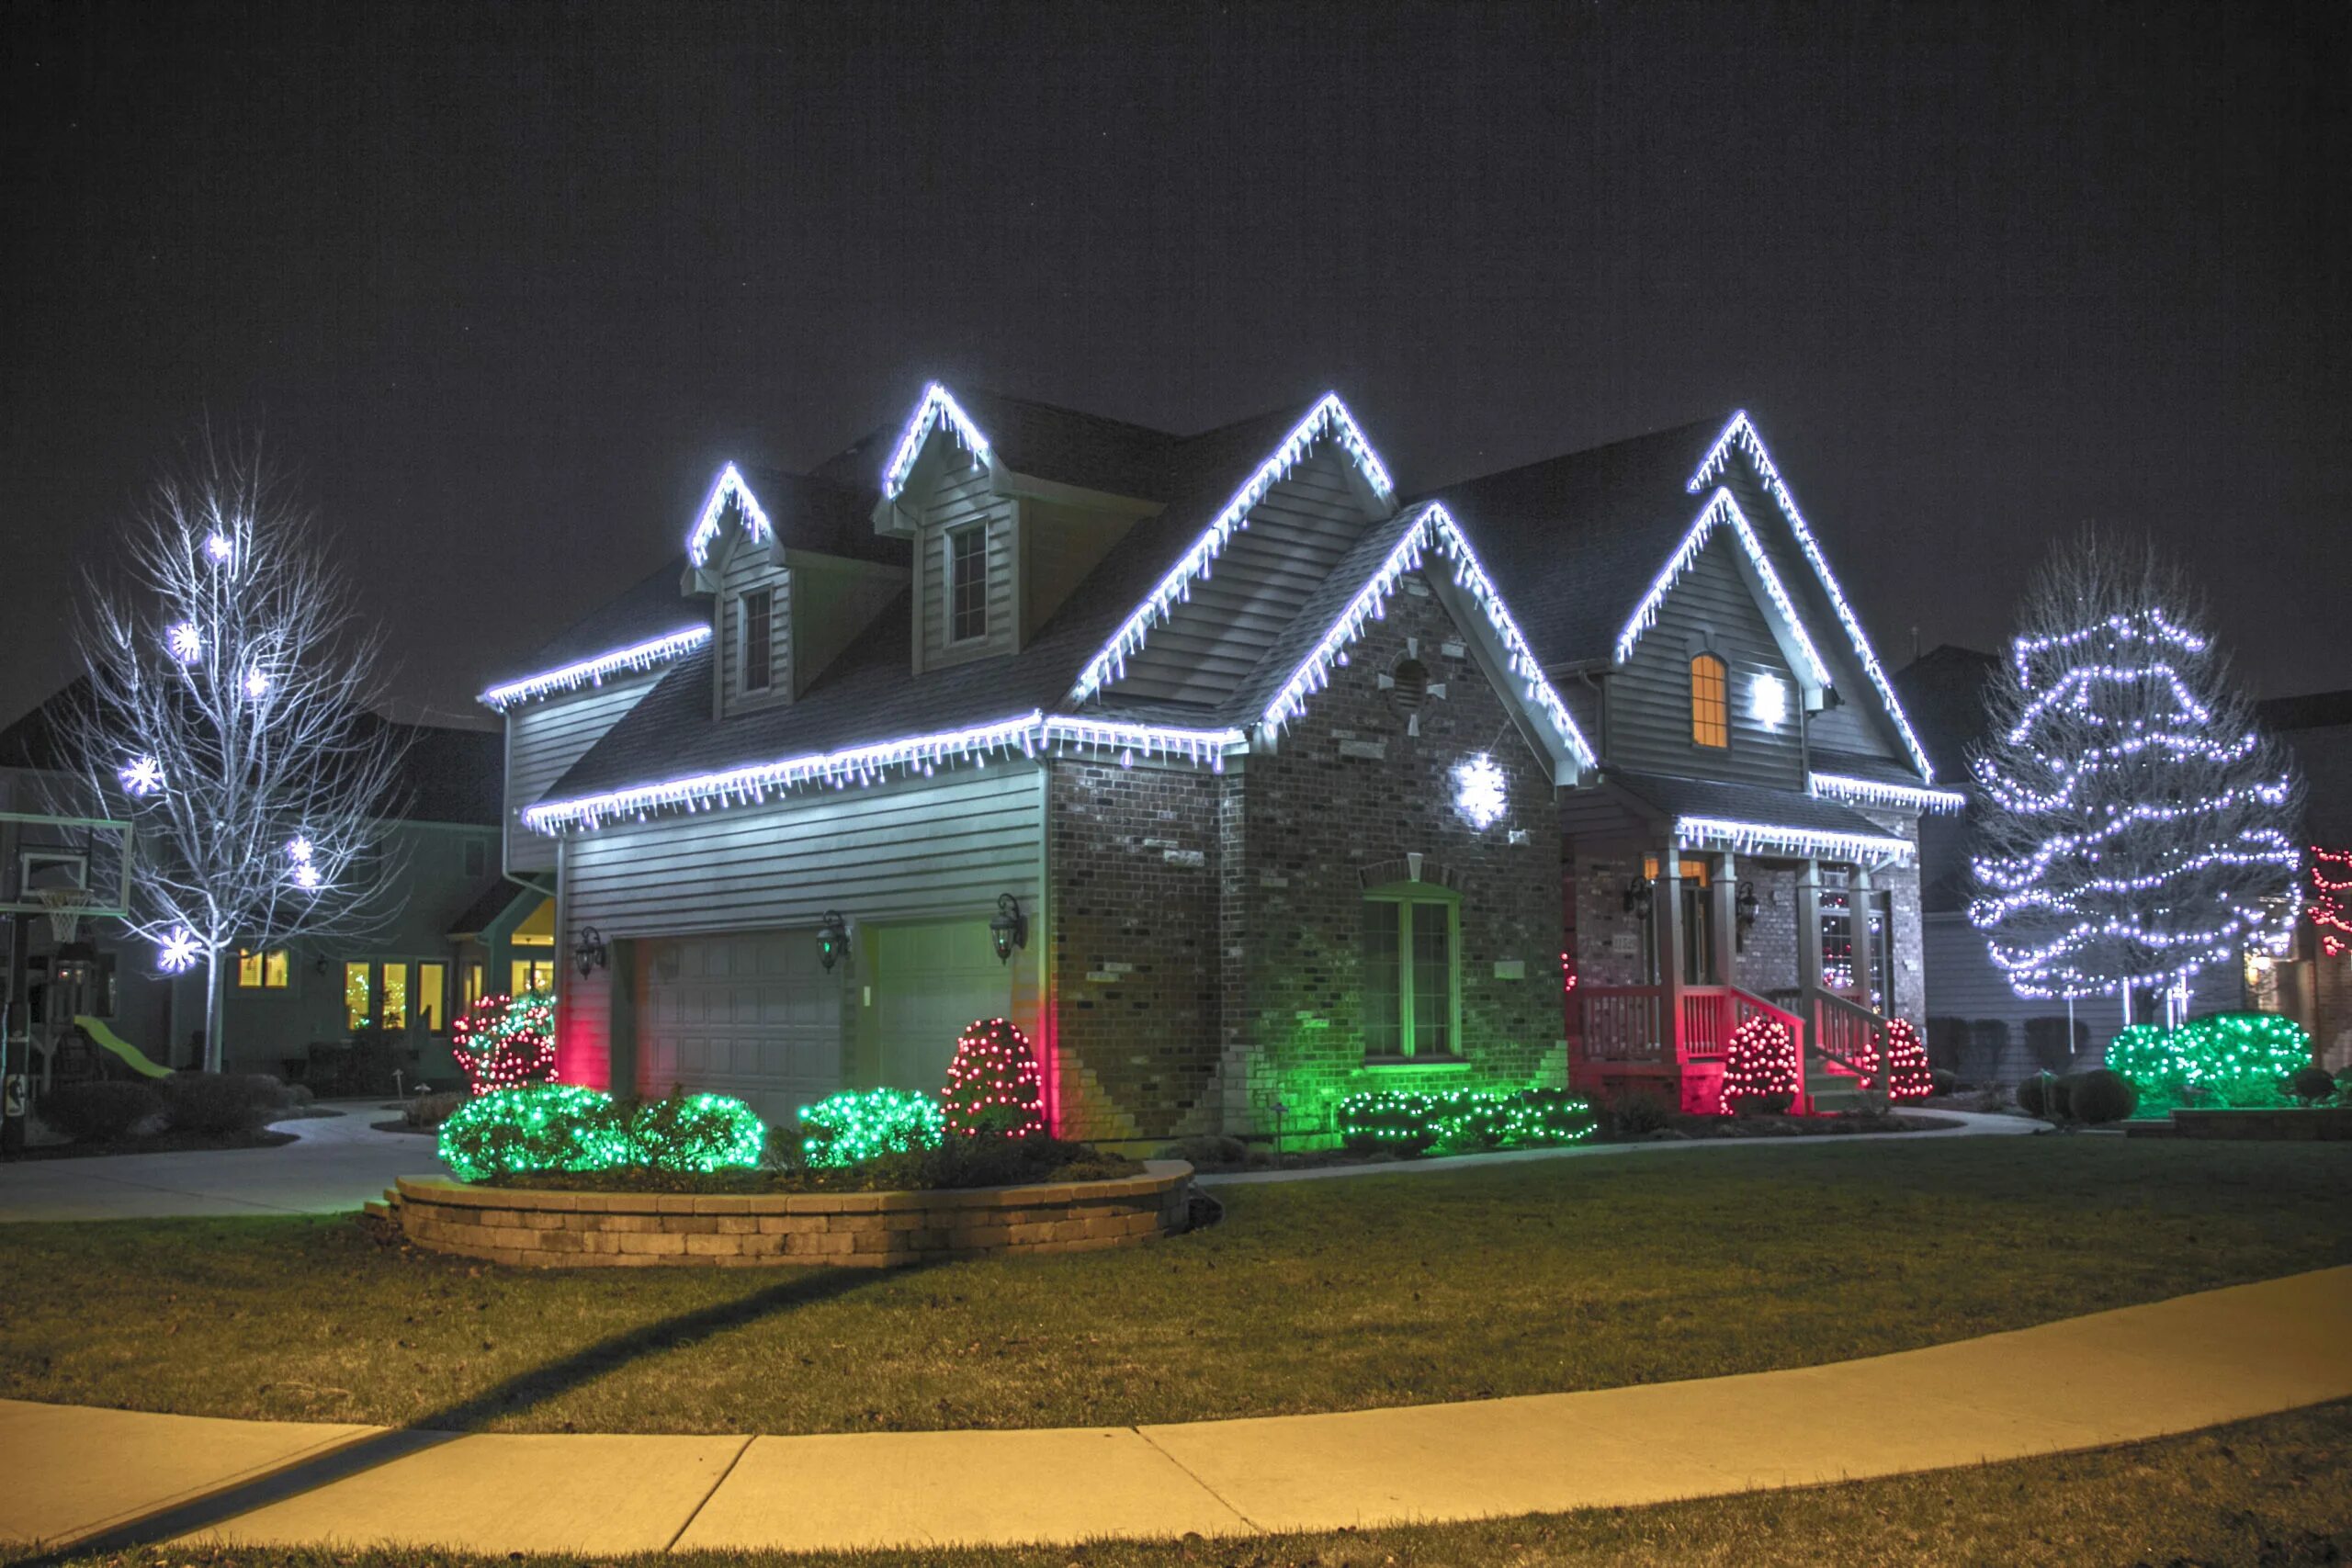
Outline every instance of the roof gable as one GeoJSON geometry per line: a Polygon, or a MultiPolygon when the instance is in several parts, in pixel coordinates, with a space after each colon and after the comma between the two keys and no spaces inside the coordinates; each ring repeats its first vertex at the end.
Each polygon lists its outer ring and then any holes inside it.
{"type": "Polygon", "coordinates": [[[1727,531],[1741,546],[1743,575],[1767,610],[1767,617],[1788,664],[1806,686],[1809,697],[1833,683],[1832,675],[1815,647],[1757,532],[1727,488],[1715,491],[1620,630],[1614,645],[1613,660],[1621,665],[1630,657],[1641,636],[1656,623],[1665,600],[1700,556],[1719,527],[1727,531]]]}

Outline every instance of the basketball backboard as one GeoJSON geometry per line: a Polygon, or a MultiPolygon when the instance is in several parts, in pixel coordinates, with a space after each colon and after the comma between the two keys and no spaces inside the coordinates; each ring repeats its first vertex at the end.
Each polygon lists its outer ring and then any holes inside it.
{"type": "Polygon", "coordinates": [[[70,906],[85,916],[119,916],[128,913],[133,862],[133,829],[130,824],[107,818],[0,812],[0,913],[56,914],[68,906],[60,890],[77,886],[84,891],[70,906]]]}

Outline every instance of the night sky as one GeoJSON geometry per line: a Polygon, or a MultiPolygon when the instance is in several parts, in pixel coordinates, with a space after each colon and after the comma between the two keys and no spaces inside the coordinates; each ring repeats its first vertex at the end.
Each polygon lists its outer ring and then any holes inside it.
{"type": "Polygon", "coordinates": [[[2221,633],[2260,694],[2352,686],[2341,586],[2352,485],[2352,7],[2331,6],[43,6],[6,0],[0,276],[0,719],[72,673],[56,615],[80,558],[104,549],[148,478],[198,420],[266,423],[390,627],[405,700],[455,714],[554,633],[673,555],[720,459],[808,465],[904,412],[933,376],[1187,432],[1339,388],[1408,490],[1747,405],[1758,420],[1891,663],[1944,640],[1996,645],[2017,585],[2051,533],[2087,519],[2146,526],[2211,583],[2221,633]]]}

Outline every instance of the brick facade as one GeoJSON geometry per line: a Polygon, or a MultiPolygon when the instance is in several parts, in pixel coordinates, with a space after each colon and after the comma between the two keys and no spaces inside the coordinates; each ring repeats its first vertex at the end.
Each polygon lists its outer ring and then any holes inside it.
{"type": "Polygon", "coordinates": [[[1075,1136],[1159,1138],[1197,1132],[1266,1133],[1282,1130],[1311,1138],[1329,1132],[1334,1102],[1346,1092],[1380,1086],[1514,1087],[1566,1081],[1559,963],[1561,830],[1552,780],[1433,592],[1413,576],[1278,745],[1230,764],[1227,773],[1051,761],[1049,966],[1057,1002],[1064,1129],[1075,1136]],[[1460,891],[1460,1062],[1440,1066],[1366,1066],[1361,993],[1366,880],[1408,879],[1416,855],[1422,878],[1460,891]],[[1453,768],[1476,752],[1488,752],[1506,776],[1506,812],[1482,831],[1454,810],[1453,768]],[[1427,671],[1428,690],[1417,698],[1385,680],[1408,658],[1427,671]]]}

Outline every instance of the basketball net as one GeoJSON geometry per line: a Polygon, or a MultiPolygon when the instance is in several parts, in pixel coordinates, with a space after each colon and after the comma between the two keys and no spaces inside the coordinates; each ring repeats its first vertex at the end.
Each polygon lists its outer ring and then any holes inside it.
{"type": "Polygon", "coordinates": [[[46,917],[55,942],[61,946],[73,941],[82,914],[82,904],[86,890],[75,886],[63,886],[40,888],[37,897],[48,908],[46,917]]]}

